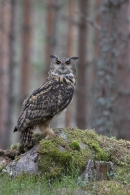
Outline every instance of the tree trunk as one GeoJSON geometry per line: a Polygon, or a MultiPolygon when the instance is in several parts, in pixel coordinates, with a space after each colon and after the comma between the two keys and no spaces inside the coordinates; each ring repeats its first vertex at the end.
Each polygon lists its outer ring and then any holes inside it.
{"type": "MultiPolygon", "coordinates": [[[[56,55],[58,51],[57,50],[58,35],[58,31],[59,13],[62,6],[62,0],[49,0],[51,1],[47,1],[47,8],[46,23],[47,25],[46,30],[47,28],[46,35],[46,49],[45,53],[46,63],[45,77],[47,78],[50,65],[50,56],[51,54],[56,55]]],[[[60,116],[60,119],[55,117],[52,123],[52,127],[58,127],[59,124],[61,124],[63,120],[63,117],[60,116]],[[60,123],[58,124],[58,121],[60,121],[60,123]]]]}
{"type": "Polygon", "coordinates": [[[120,32],[120,45],[124,46],[121,51],[119,57],[119,66],[117,71],[117,75],[116,79],[118,91],[118,96],[117,100],[115,104],[116,110],[116,127],[117,131],[116,134],[118,138],[121,138],[129,140],[130,138],[130,129],[129,131],[130,123],[130,78],[130,73],[129,69],[130,65],[130,35],[128,34],[130,31],[130,22],[128,23],[129,18],[130,20],[130,4],[129,2],[123,5],[122,5],[121,9],[119,26],[120,32]]]}
{"type": "MultiPolygon", "coordinates": [[[[92,26],[89,24],[88,24],[87,41],[87,80],[86,78],[87,86],[87,118],[86,116],[87,124],[87,129],[92,129],[92,115],[94,99],[93,93],[94,95],[94,86],[96,78],[95,77],[96,68],[95,67],[95,59],[96,57],[95,52],[98,47],[98,44],[95,44],[95,43],[97,39],[98,33],[96,29],[92,26]],[[96,50],[95,48],[96,46],[96,50]]],[[[98,0],[94,1],[89,0],[88,5],[89,9],[88,10],[88,14],[90,18],[94,21],[96,20],[96,16],[97,12],[96,7],[97,1],[98,0]]]]}
{"type": "Polygon", "coordinates": [[[8,117],[9,99],[8,100],[9,92],[9,72],[10,54],[10,38],[11,20],[11,6],[10,1],[6,0],[2,0],[1,15],[1,27],[0,38],[1,36],[0,45],[0,86],[0,145],[1,148],[5,148],[9,143],[10,142],[10,138],[9,134],[10,130],[8,127],[8,120],[7,122],[8,117]]]}
{"type": "Polygon", "coordinates": [[[50,61],[51,48],[50,46],[53,29],[54,15],[54,13],[52,8],[53,6],[53,0],[48,1],[50,2],[47,1],[47,6],[46,21],[46,44],[45,57],[46,61],[45,74],[45,75],[47,79],[49,69],[50,61]]]}
{"type": "MultiPolygon", "coordinates": [[[[77,127],[83,129],[85,129],[87,125],[86,122],[86,117],[87,119],[86,112],[87,101],[86,96],[86,87],[87,89],[86,80],[86,70],[87,66],[86,61],[86,56],[87,52],[86,47],[87,29],[87,22],[82,18],[80,19],[79,34],[79,39],[78,54],[79,58],[78,73],[77,90],[77,106],[76,115],[77,127]]],[[[80,11],[85,17],[87,13],[87,11],[88,1],[86,0],[82,1],[79,1],[80,11]]]]}
{"type": "Polygon", "coordinates": [[[46,44],[45,55],[46,61],[45,74],[46,78],[48,77],[48,73],[50,65],[50,56],[51,54],[56,55],[57,48],[58,32],[57,33],[58,27],[59,11],[60,11],[62,3],[62,0],[51,0],[47,1],[47,7],[46,22],[46,26],[47,24],[46,29],[47,29],[46,32],[46,44]]]}
{"type": "Polygon", "coordinates": [[[100,46],[99,58],[97,62],[97,74],[96,93],[95,106],[94,115],[94,119],[93,124],[95,129],[97,133],[102,134],[109,136],[113,135],[113,133],[115,130],[115,117],[114,119],[115,113],[114,106],[115,100],[116,94],[117,96],[116,83],[117,65],[118,55],[119,31],[118,27],[119,15],[120,7],[122,4],[120,0],[114,1],[109,0],[107,1],[103,0],[102,4],[101,23],[100,38],[99,42],[100,46]]]}
{"type": "MultiPolygon", "coordinates": [[[[9,101],[8,118],[8,129],[13,129],[13,119],[14,103],[14,87],[15,77],[14,73],[16,65],[15,60],[15,41],[16,43],[15,38],[16,35],[15,30],[15,26],[16,10],[16,1],[18,0],[11,0],[11,21],[10,38],[10,54],[9,58],[10,56],[9,71],[9,96],[8,94],[9,101]]],[[[7,137],[9,136],[10,138],[9,133],[7,132],[8,134],[5,136],[7,137]]],[[[8,145],[9,147],[9,142],[8,145]]]]}
{"type": "Polygon", "coordinates": [[[31,12],[32,0],[23,0],[23,24],[22,41],[22,62],[21,79],[21,103],[27,97],[29,89],[29,81],[30,75],[29,77],[30,71],[30,57],[31,41],[31,23],[31,12]]]}
{"type": "MultiPolygon", "coordinates": [[[[74,14],[75,6],[75,0],[70,0],[69,3],[69,14],[68,29],[68,36],[67,47],[68,45],[67,50],[67,57],[69,57],[73,56],[73,50],[74,34],[74,27],[71,21],[73,19],[75,12],[74,14]]],[[[67,109],[66,113],[65,114],[65,126],[67,127],[71,127],[72,115],[72,108],[73,102],[71,102],[71,103],[67,109]]]]}

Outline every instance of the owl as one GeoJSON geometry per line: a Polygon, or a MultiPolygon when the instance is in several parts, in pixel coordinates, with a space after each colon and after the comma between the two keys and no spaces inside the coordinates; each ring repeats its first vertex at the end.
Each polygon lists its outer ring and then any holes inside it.
{"type": "Polygon", "coordinates": [[[16,131],[20,131],[21,135],[20,136],[20,145],[24,147],[27,147],[32,146],[32,140],[33,132],[38,125],[39,128],[45,136],[47,138],[48,138],[55,135],[53,131],[50,127],[50,124],[54,116],[59,114],[68,106],[71,101],[73,97],[75,85],[76,85],[77,73],[76,63],[74,62],[79,58],[77,57],[72,57],[68,58],[64,57],[59,57],[52,55],[50,56],[52,59],[48,75],[46,82],[36,89],[28,98],[24,100],[19,118],[18,119],[17,124],[14,129],[14,133],[16,131]]]}

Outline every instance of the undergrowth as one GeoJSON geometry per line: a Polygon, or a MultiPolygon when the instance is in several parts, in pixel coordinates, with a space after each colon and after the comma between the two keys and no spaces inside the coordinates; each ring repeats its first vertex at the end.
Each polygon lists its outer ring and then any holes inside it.
{"type": "Polygon", "coordinates": [[[87,194],[94,195],[99,195],[103,194],[108,195],[128,195],[130,194],[130,190],[129,185],[123,184],[115,178],[115,179],[108,181],[108,180],[93,182],[84,182],[79,178],[74,175],[68,176],[63,176],[62,179],[58,180],[54,180],[46,179],[42,177],[39,177],[35,175],[28,175],[23,173],[19,176],[12,178],[10,178],[6,175],[0,175],[0,195],[78,195],[83,195],[87,194]]]}

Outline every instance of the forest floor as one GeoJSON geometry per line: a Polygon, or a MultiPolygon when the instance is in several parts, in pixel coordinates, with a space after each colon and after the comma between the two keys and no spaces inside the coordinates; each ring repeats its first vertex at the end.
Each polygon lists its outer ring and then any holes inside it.
{"type": "MultiPolygon", "coordinates": [[[[97,135],[94,131],[88,130],[84,131],[79,129],[61,129],[58,131],[60,136],[49,140],[41,139],[39,146],[40,146],[38,151],[40,155],[39,166],[39,174],[34,174],[30,175],[23,172],[20,175],[12,177],[5,173],[0,174],[0,195],[87,195],[130,195],[130,142],[123,140],[118,140],[114,137],[109,138],[105,136],[97,135]],[[80,174],[83,167],[86,168],[86,163],[88,159],[94,159],[100,162],[112,162],[114,165],[114,169],[112,173],[107,172],[107,177],[103,180],[96,180],[93,178],[86,180],[82,179],[81,174],[80,174]],[[58,150],[59,146],[63,151],[58,150]],[[66,168],[66,174],[64,171],[66,168]]],[[[6,151],[7,155],[12,155],[14,150],[6,151]]],[[[39,144],[39,134],[34,135],[39,144]]],[[[16,161],[20,158],[16,155],[16,161]]],[[[1,150],[1,158],[3,154],[1,150]]],[[[12,146],[13,149],[16,146],[12,146]]]]}
{"type": "Polygon", "coordinates": [[[24,174],[17,177],[10,179],[7,175],[1,176],[0,177],[0,195],[87,195],[129,195],[130,193],[130,189],[128,185],[122,183],[116,179],[109,181],[104,181],[84,183],[77,180],[79,179],[72,177],[74,176],[69,176],[62,178],[62,180],[53,181],[42,179],[44,178],[39,178],[36,176],[32,176],[24,175],[24,174]]]}

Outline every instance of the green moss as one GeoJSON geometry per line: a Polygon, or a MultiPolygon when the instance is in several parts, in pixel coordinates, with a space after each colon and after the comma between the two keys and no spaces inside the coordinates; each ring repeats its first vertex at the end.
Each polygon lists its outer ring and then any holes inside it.
{"type": "Polygon", "coordinates": [[[71,171],[74,167],[78,169],[79,166],[81,170],[86,164],[86,160],[89,154],[88,149],[89,148],[85,148],[84,152],[84,156],[83,153],[79,151],[80,145],[80,143],[75,141],[74,142],[69,139],[68,141],[64,140],[60,137],[57,137],[50,140],[41,140],[40,145],[39,151],[41,158],[39,161],[39,169],[41,173],[47,173],[44,175],[51,176],[56,176],[61,175],[69,170],[70,173],[71,171]],[[61,151],[59,147],[63,147],[61,151]],[[72,146],[73,144],[73,148],[72,146]]]}
{"type": "MultiPolygon", "coordinates": [[[[128,163],[130,160],[130,156],[128,155],[128,151],[130,147],[130,143],[123,140],[116,140],[116,138],[108,138],[105,136],[100,136],[96,134],[93,130],[88,130],[72,129],[68,128],[66,129],[55,129],[57,137],[53,138],[50,140],[44,140],[42,134],[35,134],[33,138],[35,144],[38,144],[40,141],[39,155],[40,153],[39,165],[39,169],[42,174],[48,177],[60,177],[64,173],[66,174],[69,169],[69,173],[70,172],[75,169],[81,171],[85,168],[87,160],[90,159],[100,160],[107,161],[112,161],[117,167],[115,177],[122,181],[123,176],[126,178],[128,174],[125,174],[125,172],[128,169],[128,163]],[[120,171],[120,168],[122,168],[124,171],[120,171]]],[[[11,149],[18,149],[20,145],[15,145],[11,146],[11,149]]],[[[124,183],[128,181],[128,179],[124,179],[124,183]]]]}
{"type": "Polygon", "coordinates": [[[100,160],[107,161],[112,161],[116,167],[115,172],[114,178],[122,182],[127,183],[128,181],[128,172],[130,172],[129,163],[130,159],[129,152],[130,146],[130,142],[122,140],[117,140],[114,138],[108,138],[105,136],[100,136],[96,134],[93,130],[88,130],[72,129],[69,128],[65,129],[59,129],[55,130],[57,135],[57,136],[49,140],[45,140],[41,134],[34,134],[34,140],[36,144],[40,142],[39,153],[40,158],[39,160],[38,167],[41,174],[46,176],[50,178],[51,177],[59,177],[64,174],[71,174],[73,170],[81,172],[85,167],[87,160],[90,159],[100,160]]]}
{"type": "Polygon", "coordinates": [[[93,142],[95,141],[88,143],[94,150],[96,152],[95,156],[96,160],[109,161],[109,156],[101,147],[97,141],[93,142]]]}
{"type": "Polygon", "coordinates": [[[71,162],[72,158],[71,154],[69,154],[69,153],[65,151],[66,152],[61,152],[57,149],[55,149],[51,151],[49,155],[51,157],[56,161],[60,163],[60,164],[65,166],[66,165],[67,165],[71,162]]]}
{"type": "Polygon", "coordinates": [[[78,150],[79,152],[80,148],[80,143],[75,140],[73,140],[70,144],[70,148],[75,149],[73,150],[78,150]]]}
{"type": "Polygon", "coordinates": [[[15,143],[17,144],[12,144],[10,147],[11,150],[14,150],[19,151],[20,143],[15,143]]]}
{"type": "Polygon", "coordinates": [[[16,155],[15,158],[16,162],[17,161],[21,158],[20,157],[16,155]]]}
{"type": "Polygon", "coordinates": [[[69,139],[76,138],[76,142],[75,144],[75,140],[72,141],[73,144],[73,141],[75,146],[76,144],[77,142],[77,147],[80,147],[79,143],[83,143],[89,146],[90,149],[91,147],[91,154],[92,154],[91,158],[96,158],[96,160],[100,160],[109,161],[110,159],[109,153],[108,153],[102,148],[98,139],[99,136],[92,130],[83,130],[85,131],[77,129],[76,129],[74,133],[74,129],[71,133],[71,136],[69,136],[69,139]]]}
{"type": "Polygon", "coordinates": [[[47,176],[55,176],[60,175],[63,173],[61,172],[66,172],[66,169],[69,170],[73,169],[73,167],[81,171],[85,168],[87,160],[89,159],[93,159],[102,160],[106,161],[109,160],[109,153],[108,155],[106,151],[104,151],[99,142],[98,137],[94,131],[86,130],[85,131],[77,129],[60,129],[58,133],[58,137],[53,138],[50,140],[41,140],[40,142],[40,146],[39,151],[41,158],[39,161],[39,169],[41,173],[46,173],[47,176]],[[63,137],[63,132],[65,136],[66,135],[68,135],[63,137]],[[61,146],[62,150],[59,150],[61,146]]]}
{"type": "Polygon", "coordinates": [[[33,134],[33,140],[34,144],[38,144],[44,137],[44,135],[40,133],[37,133],[33,134]]]}
{"type": "MultiPolygon", "coordinates": [[[[45,175],[50,176],[56,177],[60,175],[69,165],[72,160],[72,155],[67,151],[60,151],[58,148],[58,144],[60,141],[61,140],[57,140],[57,142],[51,141],[53,140],[42,140],[40,143],[40,147],[39,152],[41,155],[41,159],[39,161],[39,168],[41,173],[45,173],[45,175]]],[[[56,141],[56,139],[54,140],[56,141]]]]}

